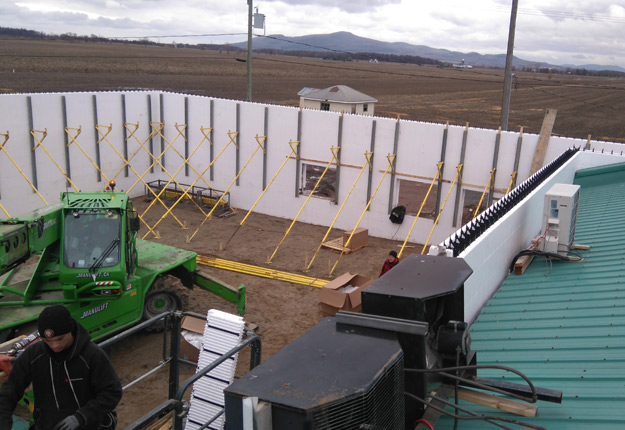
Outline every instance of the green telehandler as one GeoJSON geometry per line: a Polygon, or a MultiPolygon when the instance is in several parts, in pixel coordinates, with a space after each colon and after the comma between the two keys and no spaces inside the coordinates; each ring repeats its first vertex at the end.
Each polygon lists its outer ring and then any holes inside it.
{"type": "Polygon", "coordinates": [[[163,312],[184,309],[193,285],[204,288],[237,305],[239,314],[245,313],[245,286],[234,288],[201,274],[198,269],[194,252],[136,238],[141,223],[129,197],[123,192],[103,191],[99,192],[62,192],[60,202],[0,222],[0,320],[0,344],[24,332],[25,327],[36,327],[35,323],[42,308],[52,304],[64,304],[77,321],[87,329],[95,341],[163,312]]]}

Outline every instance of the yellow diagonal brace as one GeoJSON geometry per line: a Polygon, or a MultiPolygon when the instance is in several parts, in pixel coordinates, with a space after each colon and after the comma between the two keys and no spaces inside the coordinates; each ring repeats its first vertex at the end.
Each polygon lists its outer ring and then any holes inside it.
{"type": "Polygon", "coordinates": [[[9,214],[1,203],[0,204],[0,209],[2,209],[2,210],[6,216],[7,218],[11,218],[10,214],[9,214]]]}
{"type": "Polygon", "coordinates": [[[6,149],[5,146],[9,138],[9,131],[5,134],[0,134],[0,136],[4,136],[4,142],[0,146],[0,152],[3,151],[7,157],[18,171],[44,203],[45,205],[49,205],[45,199],[39,192],[32,182],[26,175],[23,171],[11,156],[6,149]]]}
{"type": "MultiPolygon", "coordinates": [[[[126,160],[116,147],[112,144],[108,138],[104,138],[109,145],[122,161],[126,162],[125,163],[135,175],[138,179],[129,190],[125,191],[128,195],[130,192],[138,182],[142,182],[149,191],[156,197],[156,194],[148,185],[143,179],[143,178],[150,170],[155,163],[154,163],[141,175],[129,164],[129,160],[126,160]]],[[[139,213],[139,218],[146,226],[150,232],[154,233],[153,229],[143,218],[139,213]]],[[[181,227],[184,228],[184,224],[174,216],[174,217],[181,227]]],[[[160,202],[167,210],[167,206],[161,201],[160,202]]],[[[166,150],[162,152],[159,158],[162,157],[166,150]]],[[[135,150],[135,154],[137,153],[135,150]]],[[[168,143],[170,145],[172,144],[168,143]]]]}
{"type": "Polygon", "coordinates": [[[516,181],[517,173],[517,171],[514,171],[511,176],[511,180],[506,192],[507,195],[515,185],[516,181]]]}
{"type": "Polygon", "coordinates": [[[224,250],[225,249],[239,229],[245,222],[256,206],[282,170],[291,156],[291,155],[295,153],[299,142],[289,141],[289,145],[292,151],[287,155],[285,159],[268,184],[265,188],[261,193],[237,227],[233,233],[224,246],[224,250]],[[295,143],[295,146],[292,145],[295,143]]]}
{"type": "MultiPolygon", "coordinates": [[[[162,188],[158,194],[159,198],[165,192],[167,188],[174,179],[174,178],[184,167],[188,162],[188,161],[195,153],[199,148],[203,142],[200,142],[193,150],[190,154],[188,158],[184,159],[184,162],[178,169],[170,179],[162,188]]],[[[166,212],[161,218],[165,218],[174,208],[178,202],[168,208],[166,212]]],[[[201,212],[205,215],[207,214],[204,211],[197,203],[194,199],[190,199],[201,212]]],[[[148,211],[156,202],[155,200],[150,203],[150,205],[144,210],[143,215],[145,215],[148,211]]],[[[187,194],[188,190],[189,189],[185,189],[183,194],[187,194]]],[[[184,189],[184,187],[181,188],[184,189]]]]}
{"type": "MultiPolygon", "coordinates": [[[[95,127],[97,131],[101,136],[96,143],[98,146],[102,141],[106,141],[113,150],[120,158],[125,163],[124,166],[128,164],[128,160],[125,160],[122,154],[120,154],[116,147],[112,144],[108,138],[108,136],[112,130],[112,126],[111,124],[107,126],[96,124],[95,127]]],[[[151,231],[151,228],[147,222],[138,214],[139,219],[145,224],[147,228],[151,231]]],[[[118,173],[112,177],[114,178],[123,170],[123,166],[118,173]]]]}
{"type": "Polygon", "coordinates": [[[396,156],[395,154],[387,154],[387,160],[389,164],[382,176],[368,202],[360,217],[355,226],[352,230],[350,235],[347,241],[344,245],[332,268],[329,273],[329,276],[331,276],[339,262],[345,251],[348,247],[355,232],[367,211],[378,191],[382,183],[389,171],[393,169],[394,163],[396,156]]]}
{"type": "MultiPolygon", "coordinates": [[[[165,173],[172,178],[174,178],[160,161],[160,160],[164,155],[173,145],[177,138],[182,135],[182,131],[176,126],[178,133],[171,142],[168,141],[161,135],[168,144],[164,151],[157,157],[154,156],[145,145],[145,142],[141,142],[134,134],[134,131],[131,135],[139,145],[139,149],[143,149],[154,161],[140,176],[130,165],[130,167],[138,178],[138,180],[129,188],[128,193],[134,188],[138,182],[142,182],[146,188],[155,196],[155,200],[157,201],[167,210],[170,208],[161,200],[160,195],[157,195],[145,181],[143,177],[148,174],[155,164],[158,164],[165,173]]],[[[187,229],[186,225],[177,218],[173,212],[169,212],[178,223],[182,229],[187,229]]],[[[153,233],[157,237],[159,236],[154,231],[154,227],[148,227],[148,233],[153,233]]],[[[181,185],[174,179],[174,182],[179,186],[181,185]]],[[[162,127],[158,130],[159,134],[162,127]]],[[[149,140],[149,138],[145,141],[149,140]]]]}
{"type": "MultiPolygon", "coordinates": [[[[188,165],[193,172],[197,175],[199,175],[199,173],[189,161],[190,157],[186,158],[172,145],[170,149],[174,151],[183,161],[183,166],[188,165]]],[[[214,189],[210,183],[208,183],[200,174],[201,178],[200,178],[209,189],[214,190],[214,189]]],[[[179,130],[179,124],[175,124],[176,129],[179,131],[179,136],[184,130],[179,130]]],[[[200,145],[206,140],[210,141],[210,139],[201,139],[200,145]]],[[[184,188],[178,183],[177,183],[174,178],[174,182],[182,189],[184,188]]],[[[201,210],[198,204],[195,205],[201,210]]],[[[186,128],[186,124],[184,127],[186,128]]],[[[186,137],[185,140],[186,142],[186,137]]]]}
{"type": "Polygon", "coordinates": [[[482,194],[479,202],[473,214],[473,218],[475,218],[478,214],[482,203],[486,194],[490,187],[490,185],[494,177],[495,172],[497,168],[493,168],[490,173],[490,177],[489,178],[482,194]]]}
{"type": "Polygon", "coordinates": [[[435,220],[434,224],[426,241],[422,249],[421,254],[425,253],[427,246],[435,229],[437,225],[441,215],[446,205],[448,199],[454,187],[461,175],[463,164],[457,164],[457,173],[452,183],[442,206],[435,220]]]}
{"type": "Polygon", "coordinates": [[[316,250],[311,260],[304,271],[309,271],[321,248],[329,235],[332,229],[348,200],[351,194],[359,180],[362,174],[367,167],[371,168],[371,158],[374,152],[365,152],[364,156],[365,156],[366,161],[365,163],[359,172],[349,191],[334,218],[332,222],[328,228],[324,236],[316,250]]]}
{"type": "Polygon", "coordinates": [[[65,131],[68,136],[70,140],[67,145],[68,149],[72,143],[76,145],[83,154],[100,174],[104,177],[107,183],[109,183],[109,179],[100,168],[87,153],[84,149],[79,143],[76,139],[81,133],[81,127],[75,128],[65,127],[65,131]]]}
{"type": "Polygon", "coordinates": [[[187,242],[190,243],[195,236],[206,221],[210,218],[212,214],[224,197],[229,191],[231,187],[235,184],[237,180],[244,171],[251,161],[259,149],[262,149],[265,138],[263,135],[263,141],[262,143],[258,141],[259,136],[256,134],[256,140],[259,146],[252,152],[252,154],[245,164],[227,188],[223,193],[215,204],[215,205],[209,213],[204,219],[195,231],[192,236],[188,238],[187,242]]]}
{"type": "MultiPolygon", "coordinates": [[[[220,157],[228,146],[229,146],[231,142],[228,142],[215,158],[209,164],[200,175],[195,180],[189,187],[187,190],[184,190],[183,194],[178,198],[174,204],[175,205],[180,201],[187,195],[188,189],[191,189],[199,180],[210,168],[220,157]]],[[[154,228],[163,220],[161,219],[155,223],[153,227],[154,228]]],[[[144,238],[147,236],[147,232],[144,237],[144,238]]]]}
{"type": "Polygon", "coordinates": [[[338,163],[337,154],[341,147],[331,147],[332,158],[330,160],[327,164],[323,172],[305,200],[305,201],[296,215],[277,246],[271,256],[268,258],[267,263],[271,263],[277,252],[290,232],[298,218],[321,182],[323,178],[335,160],[338,167],[338,163]]]}
{"type": "Polygon", "coordinates": [[[403,243],[399,253],[397,257],[400,258],[416,224],[425,205],[432,189],[438,178],[444,165],[444,162],[437,162],[437,172],[424,198],[417,214],[403,243]]]}
{"type": "Polygon", "coordinates": [[[239,149],[237,144],[236,141],[236,137],[237,137],[239,133],[238,131],[234,132],[228,131],[227,133],[229,137],[231,144],[232,142],[237,150],[239,149]]]}
{"type": "Polygon", "coordinates": [[[70,177],[67,174],[59,165],[54,158],[48,151],[43,142],[47,135],[47,128],[42,131],[38,130],[31,130],[30,132],[33,137],[37,142],[37,144],[33,149],[33,151],[37,149],[40,146],[48,156],[57,168],[67,180],[70,184],[76,191],[80,191],[78,187],[74,184],[70,177]],[[37,138],[37,133],[41,133],[41,138],[37,138]]]}

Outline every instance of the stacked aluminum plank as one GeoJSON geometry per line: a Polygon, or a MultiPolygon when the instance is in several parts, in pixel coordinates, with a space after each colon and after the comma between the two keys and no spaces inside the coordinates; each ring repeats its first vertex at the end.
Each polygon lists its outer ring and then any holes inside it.
{"type": "MultiPolygon", "coordinates": [[[[199,429],[216,415],[222,412],[224,408],[224,396],[223,391],[233,380],[238,358],[238,352],[194,383],[190,401],[190,406],[185,430],[195,430],[199,429]]],[[[211,309],[208,313],[196,372],[204,368],[240,343],[245,325],[244,318],[217,310],[211,309]]],[[[222,415],[205,428],[213,430],[223,430],[226,416],[222,415]]]]}

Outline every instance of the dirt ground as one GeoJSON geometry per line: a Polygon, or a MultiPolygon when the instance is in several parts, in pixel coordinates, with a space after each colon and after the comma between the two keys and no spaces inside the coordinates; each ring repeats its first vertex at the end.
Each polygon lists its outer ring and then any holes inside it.
{"type": "MultiPolygon", "coordinates": [[[[357,273],[372,278],[376,278],[389,251],[393,249],[399,252],[404,238],[391,240],[369,237],[369,246],[342,256],[332,276],[328,273],[341,253],[322,247],[309,272],[304,272],[328,228],[297,222],[277,252],[271,264],[266,264],[292,221],[254,213],[238,228],[247,212],[238,210],[233,216],[221,218],[213,216],[202,226],[190,244],[186,240],[197,228],[205,217],[195,206],[187,203],[177,207],[173,212],[189,229],[184,230],[170,215],[156,228],[161,238],[147,237],[151,240],[182,248],[194,250],[200,254],[323,279],[331,279],[345,272],[357,273]]],[[[323,317],[318,307],[319,288],[264,278],[203,266],[202,271],[232,286],[246,285],[247,305],[244,321],[258,326],[257,334],[262,338],[262,360],[266,359],[320,321],[323,317]]],[[[142,333],[111,348],[110,354],[124,385],[156,365],[161,358],[162,335],[142,333]]],[[[120,428],[124,428],[151,410],[167,398],[167,371],[163,370],[126,391],[118,408],[120,428]]],[[[196,287],[192,293],[189,310],[203,314],[209,309],[217,309],[236,314],[236,306],[196,287]]],[[[145,215],[146,221],[152,226],[164,212],[163,206],[155,205],[145,215]]],[[[243,375],[249,368],[249,349],[240,354],[237,376],[243,375]]],[[[135,198],[134,203],[141,215],[147,205],[145,198],[135,198]]],[[[409,242],[403,255],[421,251],[421,246],[409,242]]],[[[191,375],[194,369],[184,365],[181,380],[191,375]]],[[[342,238],[343,230],[333,230],[328,239],[342,238]]],[[[148,231],[143,225],[141,235],[148,231]]]]}

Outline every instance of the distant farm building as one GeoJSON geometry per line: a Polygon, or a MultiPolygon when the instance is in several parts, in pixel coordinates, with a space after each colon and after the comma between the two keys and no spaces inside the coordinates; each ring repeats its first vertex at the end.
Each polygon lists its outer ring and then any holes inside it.
{"type": "Polygon", "coordinates": [[[370,115],[374,115],[374,108],[375,104],[378,100],[370,96],[344,85],[337,85],[324,89],[304,88],[298,92],[300,99],[300,107],[327,111],[344,112],[356,114],[370,115]]]}

